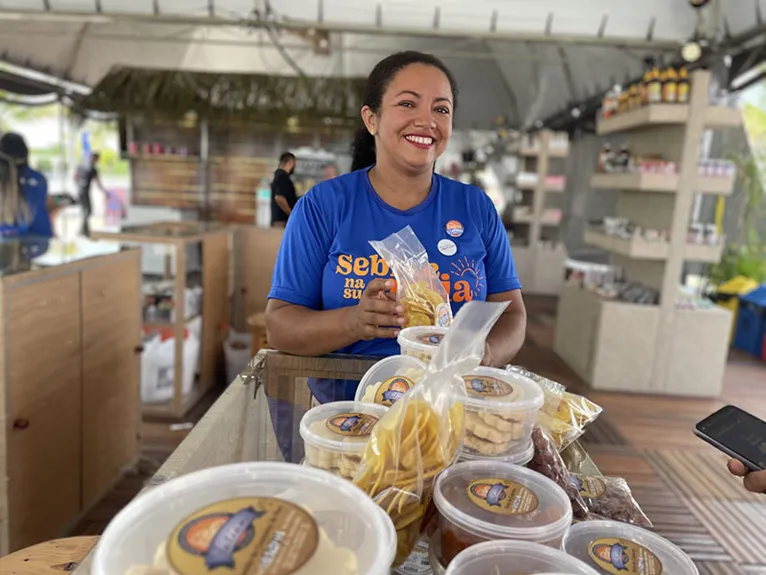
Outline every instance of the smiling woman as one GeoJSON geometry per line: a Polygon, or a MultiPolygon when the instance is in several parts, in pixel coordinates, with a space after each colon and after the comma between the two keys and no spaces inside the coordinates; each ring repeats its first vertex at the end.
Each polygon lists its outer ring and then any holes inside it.
{"type": "MultiPolygon", "coordinates": [[[[400,353],[396,338],[405,320],[392,292],[395,285],[388,265],[376,255],[369,241],[382,239],[410,225],[428,252],[429,259],[449,295],[454,314],[469,300],[512,301],[503,317],[498,321],[488,339],[484,364],[501,366],[509,363],[522,345],[526,327],[526,314],[507,234],[489,197],[481,190],[433,173],[436,162],[449,143],[458,93],[456,82],[445,65],[433,55],[404,51],[385,58],[373,70],[368,78],[361,115],[363,124],[354,140],[353,172],[317,185],[297,203],[286,229],[274,273],[266,319],[269,343],[280,350],[299,355],[317,355],[333,352],[386,356],[400,353]]],[[[353,399],[357,382],[309,382],[319,402],[353,399]]]]}

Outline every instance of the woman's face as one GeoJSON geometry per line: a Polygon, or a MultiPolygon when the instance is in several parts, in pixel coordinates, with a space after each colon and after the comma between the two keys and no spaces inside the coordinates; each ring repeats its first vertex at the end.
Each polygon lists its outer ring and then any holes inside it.
{"type": "Polygon", "coordinates": [[[376,114],[368,107],[363,108],[362,115],[367,127],[376,136],[376,152],[379,164],[383,158],[410,172],[430,171],[435,161],[444,151],[449,141],[452,129],[453,95],[448,78],[437,68],[422,64],[412,64],[398,72],[387,87],[382,99],[380,113],[376,114]]]}

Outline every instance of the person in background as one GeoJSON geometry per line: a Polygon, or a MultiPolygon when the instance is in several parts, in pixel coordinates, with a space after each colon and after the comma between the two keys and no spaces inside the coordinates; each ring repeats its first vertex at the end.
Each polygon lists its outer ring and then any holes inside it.
{"type": "Polygon", "coordinates": [[[296,156],[289,152],[284,152],[280,157],[279,162],[279,166],[275,172],[271,185],[271,223],[272,227],[285,227],[289,217],[297,201],[297,194],[291,178],[296,166],[296,156]]]}
{"type": "MultiPolygon", "coordinates": [[[[352,172],[317,185],[299,200],[285,231],[274,270],[273,281],[266,312],[267,339],[274,348],[294,355],[315,356],[331,353],[389,356],[400,353],[397,337],[405,321],[404,310],[392,293],[395,283],[387,265],[380,263],[369,241],[383,239],[409,225],[427,250],[428,256],[448,290],[453,314],[470,300],[511,302],[487,338],[483,365],[504,366],[512,360],[523,344],[526,328],[526,313],[507,233],[490,198],[481,190],[434,173],[435,163],[448,146],[459,92],[455,80],[445,64],[432,55],[409,51],[391,55],[377,64],[368,78],[361,113],[363,124],[354,140],[352,172]]],[[[314,398],[321,403],[354,399],[358,381],[308,380],[314,398]]],[[[285,457],[297,457],[289,441],[295,432],[292,407],[270,402],[276,434],[285,457]]]]}
{"type": "Polygon", "coordinates": [[[16,237],[33,236],[41,238],[49,238],[53,236],[50,217],[48,211],[48,189],[46,177],[28,166],[28,147],[23,137],[15,133],[7,133],[0,138],[0,237],[16,237]]]}
{"type": "Polygon", "coordinates": [[[102,193],[108,197],[108,193],[101,182],[98,170],[98,165],[101,155],[97,152],[93,152],[90,157],[88,164],[80,166],[75,175],[75,180],[77,185],[80,204],[82,208],[83,218],[82,235],[87,237],[90,236],[89,220],[92,215],[92,203],[91,188],[94,180],[102,193]]]}
{"type": "Polygon", "coordinates": [[[329,163],[324,166],[324,177],[323,181],[329,180],[334,178],[338,176],[338,170],[334,163],[329,163]]]}
{"type": "Polygon", "coordinates": [[[735,476],[744,478],[743,482],[745,489],[751,492],[756,493],[766,494],[766,471],[759,471],[751,472],[739,461],[733,459],[728,462],[728,469],[735,476]]]}

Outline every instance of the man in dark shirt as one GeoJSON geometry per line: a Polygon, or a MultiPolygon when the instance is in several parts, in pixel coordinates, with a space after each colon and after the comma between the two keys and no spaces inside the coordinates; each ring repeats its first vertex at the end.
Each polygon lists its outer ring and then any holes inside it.
{"type": "Polygon", "coordinates": [[[290,177],[294,171],[296,163],[296,156],[289,152],[285,152],[280,157],[278,169],[275,172],[273,180],[271,184],[271,221],[272,227],[284,227],[292,210],[297,202],[297,195],[292,181],[290,177]]]}
{"type": "Polygon", "coordinates": [[[92,184],[95,181],[100,190],[106,195],[106,191],[101,183],[97,167],[100,157],[98,153],[94,152],[91,156],[89,164],[80,166],[77,171],[75,177],[78,190],[79,200],[82,207],[83,217],[83,221],[82,234],[86,237],[90,235],[89,220],[92,214],[92,200],[90,192],[92,184]]]}

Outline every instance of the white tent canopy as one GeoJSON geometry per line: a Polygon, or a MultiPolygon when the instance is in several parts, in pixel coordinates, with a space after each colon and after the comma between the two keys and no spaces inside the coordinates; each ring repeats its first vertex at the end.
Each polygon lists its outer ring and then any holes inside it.
{"type": "Polygon", "coordinates": [[[223,72],[352,76],[365,76],[377,60],[394,51],[407,48],[433,52],[445,59],[457,76],[464,98],[458,118],[463,127],[489,127],[497,115],[504,114],[515,126],[524,127],[640,72],[645,55],[671,54],[700,27],[699,14],[704,14],[708,28],[737,35],[753,28],[766,0],[718,0],[718,7],[695,12],[686,0],[405,0],[273,0],[268,4],[263,0],[0,0],[0,59],[93,86],[115,66],[223,72]]]}

